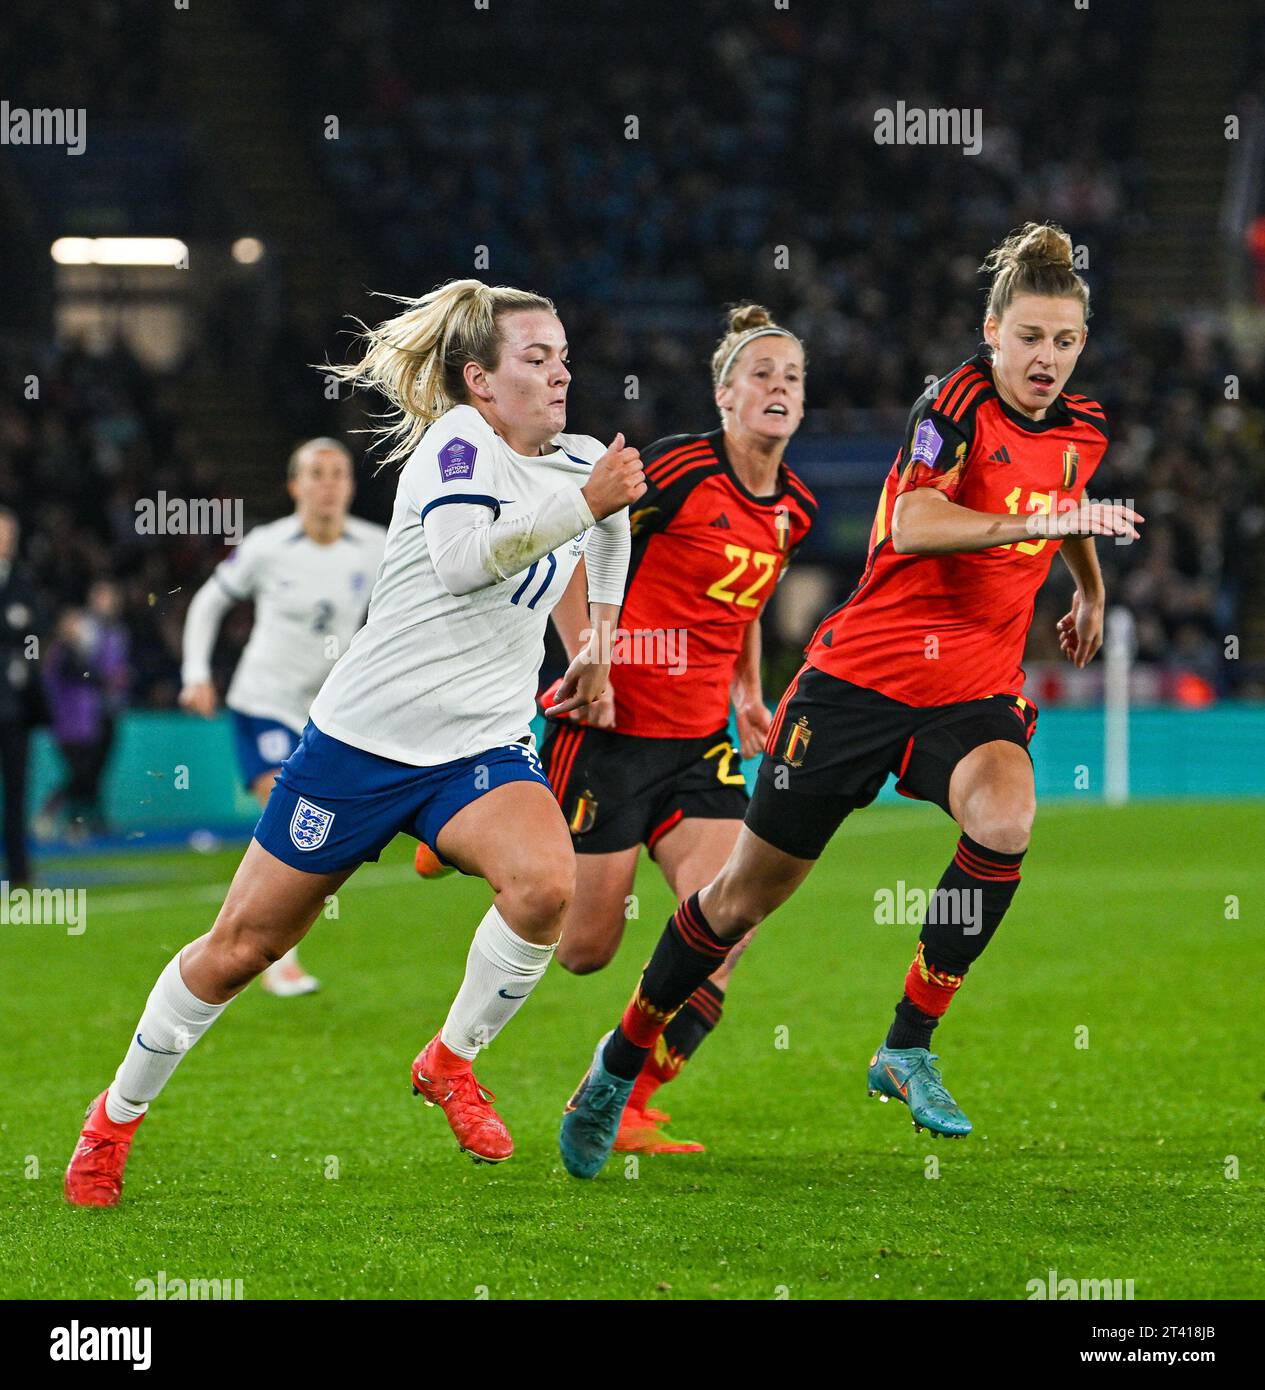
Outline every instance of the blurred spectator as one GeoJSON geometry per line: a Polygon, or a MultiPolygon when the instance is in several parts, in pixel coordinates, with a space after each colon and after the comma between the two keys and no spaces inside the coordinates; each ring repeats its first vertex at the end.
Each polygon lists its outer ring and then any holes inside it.
{"type": "Polygon", "coordinates": [[[1245,235],[1245,244],[1250,258],[1255,296],[1258,304],[1265,306],[1265,213],[1256,217],[1249,223],[1245,235]]]}
{"type": "Polygon", "coordinates": [[[116,716],[123,705],[129,681],[126,632],[118,620],[122,600],[117,585],[101,580],[92,587],[88,610],[68,609],[59,618],[56,638],[49,648],[43,670],[53,734],[67,768],[67,778],[43,805],[37,827],[41,838],[51,838],[63,813],[69,814],[68,838],[79,839],[107,829],[100,797],[100,782],[113,744],[116,716]]]}
{"type": "Polygon", "coordinates": [[[17,557],[20,529],[17,517],[10,509],[0,506],[0,773],[3,779],[6,876],[12,886],[29,882],[30,868],[27,841],[26,787],[29,730],[42,716],[34,662],[39,655],[38,640],[44,625],[44,608],[28,572],[17,557]]]}
{"type": "Polygon", "coordinates": [[[171,497],[217,496],[218,480],[160,402],[165,379],[144,368],[121,342],[103,356],[93,356],[73,343],[53,352],[0,343],[0,501],[14,508],[24,527],[30,573],[52,612],[81,602],[97,580],[109,578],[118,610],[110,620],[122,624],[138,663],[130,698],[142,705],[173,707],[178,684],[179,640],[186,594],[196,588],[225,551],[219,536],[153,536],[137,534],[136,500],[164,491],[171,497]],[[28,374],[38,377],[39,394],[31,400],[22,385],[28,374]]]}

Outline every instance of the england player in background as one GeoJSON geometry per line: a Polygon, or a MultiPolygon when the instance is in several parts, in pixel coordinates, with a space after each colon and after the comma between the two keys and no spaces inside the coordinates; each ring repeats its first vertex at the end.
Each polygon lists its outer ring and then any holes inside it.
{"type": "Polygon", "coordinates": [[[285,762],[213,928],[170,960],[154,987],[113,1082],[92,1104],[65,1178],[65,1197],[77,1205],[112,1206],[119,1200],[127,1151],[146,1110],[188,1050],[248,983],[300,940],[332,894],[401,830],[430,844],[441,858],[490,883],[495,899],[475,930],[462,985],[442,1028],[413,1060],[413,1089],[443,1109],[461,1148],[480,1161],[502,1161],[513,1151],[510,1135],[472,1072],[472,1061],[520,1008],[551,960],[576,879],[568,827],[540,767],[530,733],[545,625],[582,552],[586,556],[593,638],[571,664],[554,709],[587,708],[604,690],[630,549],[627,509],[646,490],[638,456],[618,434],[608,449],[591,437],[566,434],[567,342],[551,301],[533,294],[463,279],[438,288],[366,334],[364,357],[338,371],[345,380],[381,391],[397,419],[384,431],[402,468],[384,556],[367,619],[319,692],[297,751],[285,762]]]}
{"type": "MultiPolygon", "coordinates": [[[[265,807],[281,765],[299,745],[312,701],[364,618],[386,541],[386,528],[348,514],[355,490],[350,450],[337,440],[321,436],[299,446],[288,461],[287,488],[295,504],[295,513],[252,530],[217,568],[191,601],[184,628],[181,705],[205,718],[213,717],[219,700],[211,676],[211,658],[222,620],[236,602],[254,601],[254,624],[224,701],[232,719],[237,759],[243,784],[265,807]]],[[[260,975],[261,988],[280,996],[306,995],[319,988],[319,982],[302,968],[294,946],[260,975]]]]}

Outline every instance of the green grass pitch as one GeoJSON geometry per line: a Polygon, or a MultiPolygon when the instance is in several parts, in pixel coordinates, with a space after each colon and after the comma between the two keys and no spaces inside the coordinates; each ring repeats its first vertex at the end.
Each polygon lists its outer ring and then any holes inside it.
{"type": "Polygon", "coordinates": [[[929,807],[880,807],[852,818],[796,898],[765,926],[737,972],[724,1022],[680,1081],[661,1093],[679,1134],[707,1142],[706,1155],[613,1162],[590,1184],[568,1179],[555,1150],[559,1113],[599,1034],[615,1020],[672,904],[655,868],[642,863],[639,913],[612,968],[578,979],[555,967],[479,1066],[517,1140],[516,1156],[501,1168],[478,1167],[459,1154],[441,1114],[410,1095],[408,1064],[442,1019],[488,890],[456,876],[429,885],[411,877],[411,841],[400,840],[342,890],[338,920],[317,922],[304,957],[327,987],[318,997],[279,1001],[248,989],[186,1060],[137,1135],[121,1207],[100,1213],[66,1208],[60,1180],[87,1102],[110,1078],[151,983],[174,950],[207,928],[238,853],[143,855],[96,865],[145,879],[88,888],[88,929],[76,937],[55,926],[0,925],[0,1295],[133,1299],[140,1279],[241,1279],[245,1298],[1024,1298],[1032,1278],[1133,1278],[1137,1298],[1261,1297],[1259,1234],[1265,1223],[1265,1055],[1260,1047],[1265,810],[1260,803],[1169,803],[1110,810],[1055,803],[1042,808],[1016,905],[937,1034],[945,1079],[977,1126],[961,1143],[914,1135],[906,1109],[865,1098],[865,1064],[886,1028],[918,931],[874,922],[876,890],[933,886],[954,844],[951,823],[929,807]]]}

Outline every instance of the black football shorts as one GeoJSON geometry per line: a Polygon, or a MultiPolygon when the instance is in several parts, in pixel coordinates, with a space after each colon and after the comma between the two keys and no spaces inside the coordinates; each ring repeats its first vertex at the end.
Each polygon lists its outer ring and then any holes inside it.
{"type": "Polygon", "coordinates": [[[890,773],[897,776],[897,791],[912,798],[931,801],[949,813],[949,784],[954,768],[974,747],[1001,739],[1027,749],[1036,725],[1037,708],[1025,698],[1008,694],[940,706],[914,707],[805,665],[800,671],[774,723],[744,823],[755,834],[789,855],[816,860],[845,817],[874,800],[890,773]]]}
{"type": "Polygon", "coordinates": [[[644,843],[652,853],[658,840],[685,817],[743,820],[749,801],[739,759],[726,727],[700,739],[642,737],[582,725],[566,720],[549,720],[540,753],[551,785],[568,822],[576,853],[609,853],[644,843]]]}

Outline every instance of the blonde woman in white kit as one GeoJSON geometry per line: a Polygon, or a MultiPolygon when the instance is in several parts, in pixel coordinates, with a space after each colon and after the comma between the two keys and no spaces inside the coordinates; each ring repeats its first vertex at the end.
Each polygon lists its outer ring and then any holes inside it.
{"type": "Polygon", "coordinates": [[[540,980],[552,956],[574,887],[575,863],[568,829],[538,762],[530,732],[545,625],[582,552],[587,560],[593,638],[571,664],[556,709],[585,708],[601,695],[609,675],[609,642],[622,598],[629,550],[627,509],[646,489],[638,456],[618,434],[606,449],[595,438],[564,434],[569,374],[565,333],[548,298],[462,279],[429,293],[366,334],[364,357],[339,371],[344,380],[381,390],[393,409],[390,459],[404,459],[384,557],[365,622],[319,692],[298,750],[285,763],[215,924],[170,961],[151,993],[113,1082],[92,1104],[64,1182],[68,1201],[108,1207],[118,1202],[128,1148],[144,1114],[186,1052],[250,981],[301,940],[330,895],[402,830],[429,844],[443,860],[487,881],[495,898],[474,933],[463,982],[444,1024],[411,1064],[412,1086],[429,1102],[442,1107],[461,1148],[479,1161],[500,1162],[512,1154],[512,1139],[470,1067],[540,980]]]}

